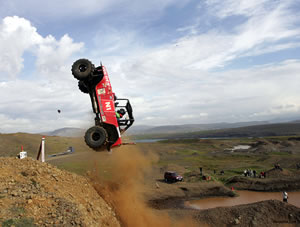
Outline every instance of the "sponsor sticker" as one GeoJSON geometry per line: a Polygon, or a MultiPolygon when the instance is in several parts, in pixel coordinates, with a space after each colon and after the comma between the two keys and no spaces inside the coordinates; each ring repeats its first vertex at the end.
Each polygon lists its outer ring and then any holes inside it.
{"type": "Polygon", "coordinates": [[[105,94],[106,93],[105,88],[102,88],[97,90],[98,94],[98,95],[105,94]]]}

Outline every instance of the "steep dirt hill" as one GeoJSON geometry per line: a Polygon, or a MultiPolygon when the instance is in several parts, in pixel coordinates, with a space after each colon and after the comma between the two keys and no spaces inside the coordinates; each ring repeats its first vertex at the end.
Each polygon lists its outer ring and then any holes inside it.
{"type": "Polygon", "coordinates": [[[0,222],[1,226],[84,226],[121,226],[113,209],[99,196],[95,190],[85,178],[69,172],[58,169],[50,164],[44,163],[28,158],[22,160],[15,158],[0,158],[0,222]]]}

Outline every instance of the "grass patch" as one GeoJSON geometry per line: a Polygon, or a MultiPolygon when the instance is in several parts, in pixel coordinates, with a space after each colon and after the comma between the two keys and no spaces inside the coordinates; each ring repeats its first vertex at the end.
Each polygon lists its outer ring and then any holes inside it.
{"type": "Polygon", "coordinates": [[[34,224],[34,219],[32,218],[22,217],[24,218],[16,219],[8,219],[2,222],[2,227],[9,227],[13,226],[18,227],[34,227],[38,226],[34,224]]]}
{"type": "Polygon", "coordinates": [[[81,175],[84,175],[89,168],[88,165],[88,163],[84,162],[65,162],[67,163],[63,163],[57,166],[60,168],[68,171],[74,172],[81,175]]]}
{"type": "Polygon", "coordinates": [[[11,209],[10,207],[10,212],[15,215],[18,215],[26,213],[25,212],[25,211],[24,207],[12,207],[11,209]]]}
{"type": "Polygon", "coordinates": [[[287,152],[271,152],[268,154],[273,155],[284,156],[291,155],[287,152]]]}

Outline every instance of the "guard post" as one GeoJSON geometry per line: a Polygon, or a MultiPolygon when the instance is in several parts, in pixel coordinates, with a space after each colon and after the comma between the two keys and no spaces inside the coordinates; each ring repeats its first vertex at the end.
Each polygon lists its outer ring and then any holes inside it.
{"type": "Polygon", "coordinates": [[[41,162],[45,162],[45,138],[43,135],[41,142],[38,153],[37,158],[37,160],[40,160],[41,162]]]}

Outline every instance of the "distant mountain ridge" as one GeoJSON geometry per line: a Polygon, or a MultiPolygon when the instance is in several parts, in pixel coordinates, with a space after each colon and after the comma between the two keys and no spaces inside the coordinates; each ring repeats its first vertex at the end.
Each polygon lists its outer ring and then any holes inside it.
{"type": "MultiPolygon", "coordinates": [[[[202,131],[184,133],[162,134],[144,135],[143,138],[144,139],[151,137],[151,139],[169,139],[190,138],[188,139],[195,138],[228,138],[251,137],[259,137],[282,136],[300,136],[300,123],[290,122],[286,123],[277,123],[273,124],[255,125],[248,126],[235,128],[226,128],[214,130],[202,131]]],[[[134,136],[138,138],[141,136],[134,136]]]]}
{"type": "Polygon", "coordinates": [[[157,126],[153,127],[149,126],[134,126],[128,130],[128,134],[130,135],[151,134],[159,134],[180,133],[185,133],[201,131],[215,130],[222,129],[235,128],[251,126],[269,124],[269,122],[267,121],[250,121],[252,122],[248,122],[226,123],[226,122],[207,124],[191,124],[175,125],[157,126]]]}
{"type": "Polygon", "coordinates": [[[58,129],[53,131],[40,133],[39,134],[50,136],[54,136],[69,137],[82,137],[85,133],[86,130],[85,129],[77,128],[66,127],[64,128],[58,129]]]}
{"type": "MultiPolygon", "coordinates": [[[[160,126],[138,125],[137,126],[133,125],[126,133],[129,135],[137,135],[160,134],[186,133],[201,131],[215,130],[220,129],[236,128],[249,126],[258,125],[269,124],[269,121],[250,121],[252,122],[247,122],[227,123],[225,122],[209,124],[194,124],[172,125],[160,126]]],[[[82,137],[85,133],[86,129],[78,128],[65,127],[65,128],[58,129],[53,131],[40,133],[41,134],[51,136],[74,137],[82,137]]]]}

